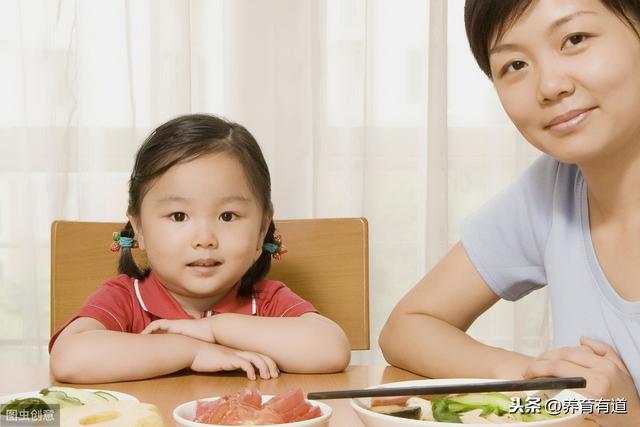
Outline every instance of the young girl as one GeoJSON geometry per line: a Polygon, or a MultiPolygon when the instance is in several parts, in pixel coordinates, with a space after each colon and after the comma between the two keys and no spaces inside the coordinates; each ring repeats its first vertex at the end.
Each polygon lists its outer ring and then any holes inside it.
{"type": "Polygon", "coordinates": [[[296,295],[281,283],[263,279],[269,269],[271,256],[283,251],[274,230],[269,171],[258,144],[243,126],[209,115],[188,115],[171,120],[152,132],[137,153],[129,188],[128,222],[118,238],[115,247],[120,250],[119,275],[103,284],[68,323],[51,338],[50,364],[53,375],[60,381],[78,383],[98,383],[148,378],[187,368],[201,372],[243,369],[249,379],[277,377],[280,370],[301,373],[341,372],[349,363],[350,349],[346,335],[335,323],[319,315],[311,304],[296,295]],[[141,270],[132,257],[131,248],[136,245],[146,251],[149,269],[141,270]]]}
{"type": "Polygon", "coordinates": [[[584,376],[587,380],[586,397],[626,400],[628,415],[589,415],[604,426],[640,426],[640,282],[640,118],[640,3],[636,0],[512,0],[467,0],[465,14],[467,33],[472,50],[481,68],[492,80],[505,111],[525,138],[544,153],[512,186],[464,222],[460,243],[404,297],[389,317],[379,341],[389,363],[432,377],[528,378],[546,376],[584,376]],[[549,288],[554,324],[554,349],[535,358],[481,344],[464,333],[474,320],[501,298],[515,300],[544,285],[549,288]]]}

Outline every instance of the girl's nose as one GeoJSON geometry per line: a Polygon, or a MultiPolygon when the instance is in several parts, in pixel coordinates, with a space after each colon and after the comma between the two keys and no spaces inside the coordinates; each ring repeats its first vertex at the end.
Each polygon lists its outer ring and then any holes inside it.
{"type": "Polygon", "coordinates": [[[193,242],[192,244],[193,248],[218,248],[218,241],[215,230],[212,224],[206,221],[204,221],[201,225],[194,230],[193,242]]]}
{"type": "Polygon", "coordinates": [[[553,103],[573,94],[575,90],[575,85],[572,78],[557,64],[550,63],[539,67],[538,74],[538,82],[537,93],[538,101],[542,104],[546,104],[553,103]]]}

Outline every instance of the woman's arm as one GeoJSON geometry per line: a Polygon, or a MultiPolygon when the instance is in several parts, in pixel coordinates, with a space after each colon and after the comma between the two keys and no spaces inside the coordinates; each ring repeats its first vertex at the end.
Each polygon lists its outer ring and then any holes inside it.
{"type": "Polygon", "coordinates": [[[379,343],[386,359],[391,364],[430,377],[521,378],[532,357],[482,344],[470,337],[465,332],[477,317],[486,311],[499,299],[483,280],[469,259],[460,242],[397,304],[381,332],[379,343]]]}
{"type": "Polygon", "coordinates": [[[93,318],[82,317],[75,320],[63,330],[53,345],[50,355],[50,369],[56,379],[63,382],[80,383],[100,383],[144,379],[174,372],[186,368],[204,372],[243,369],[251,380],[256,378],[256,370],[266,379],[278,376],[276,364],[269,358],[253,352],[241,351],[216,344],[209,343],[178,334],[144,335],[106,330],[102,324],[93,318]]]}
{"type": "Polygon", "coordinates": [[[228,313],[223,313],[208,318],[189,320],[158,320],[151,323],[142,333],[165,332],[179,334],[247,351],[256,352],[267,355],[275,361],[281,370],[293,373],[325,373],[344,371],[350,360],[350,346],[344,331],[334,322],[316,313],[306,313],[298,317],[267,317],[228,313]]]}

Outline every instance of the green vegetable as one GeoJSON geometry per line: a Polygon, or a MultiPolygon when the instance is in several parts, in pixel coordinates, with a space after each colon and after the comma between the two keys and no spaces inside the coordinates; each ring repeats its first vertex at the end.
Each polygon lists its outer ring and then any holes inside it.
{"type": "Polygon", "coordinates": [[[95,391],[93,393],[107,400],[115,401],[119,399],[113,395],[107,392],[103,391],[95,391]]]}
{"type": "Polygon", "coordinates": [[[23,399],[16,399],[11,401],[3,406],[1,412],[0,410],[0,415],[7,415],[7,411],[17,411],[18,413],[25,410],[30,412],[34,410],[38,411],[49,410],[51,409],[49,405],[42,400],[38,398],[27,398],[23,399]]]}
{"type": "Polygon", "coordinates": [[[509,413],[511,405],[511,400],[507,395],[497,392],[491,392],[493,393],[471,394],[451,397],[447,400],[460,404],[453,407],[459,408],[456,412],[466,412],[475,409],[483,409],[483,415],[494,413],[498,415],[509,413]]]}
{"type": "MultiPolygon", "coordinates": [[[[461,423],[460,415],[470,411],[478,409],[482,410],[480,416],[485,417],[491,414],[502,416],[509,413],[511,408],[511,401],[510,397],[503,393],[494,392],[492,393],[477,393],[445,398],[437,398],[431,399],[434,419],[437,421],[455,423],[461,423]]],[[[517,413],[513,414],[514,418],[519,421],[535,421],[546,420],[558,417],[558,415],[552,415],[547,412],[544,407],[544,402],[542,402],[541,413],[517,413]]]]}
{"type": "Polygon", "coordinates": [[[69,406],[80,406],[84,403],[77,398],[69,396],[63,391],[48,389],[45,388],[40,391],[40,394],[46,397],[48,402],[53,403],[58,403],[61,408],[69,406]]]}
{"type": "Polygon", "coordinates": [[[45,390],[49,393],[54,392],[61,392],[65,394],[70,402],[74,399],[78,401],[82,404],[95,403],[100,402],[104,402],[110,400],[94,392],[89,391],[82,389],[67,387],[60,387],[56,386],[41,390],[41,395],[45,390]]]}
{"type": "Polygon", "coordinates": [[[34,410],[39,411],[53,409],[51,405],[59,405],[60,409],[67,407],[80,406],[88,403],[97,402],[104,402],[112,400],[119,400],[109,392],[99,391],[92,392],[81,389],[67,387],[51,387],[40,390],[40,396],[13,400],[6,404],[0,406],[2,408],[0,414],[5,416],[9,410],[23,411],[24,410],[30,411],[34,410]]]}
{"type": "Polygon", "coordinates": [[[448,404],[449,404],[448,399],[444,398],[431,398],[432,410],[433,417],[437,421],[444,422],[457,423],[461,423],[460,417],[454,412],[449,409],[448,404]]]}

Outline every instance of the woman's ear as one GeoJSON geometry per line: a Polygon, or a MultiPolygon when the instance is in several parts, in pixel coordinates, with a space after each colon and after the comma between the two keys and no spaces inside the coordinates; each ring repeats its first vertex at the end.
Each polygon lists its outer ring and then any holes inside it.
{"type": "Polygon", "coordinates": [[[140,249],[143,250],[145,249],[144,244],[144,237],[143,237],[141,225],[138,218],[128,213],[127,212],[127,217],[133,228],[135,235],[134,237],[140,249]]]}

